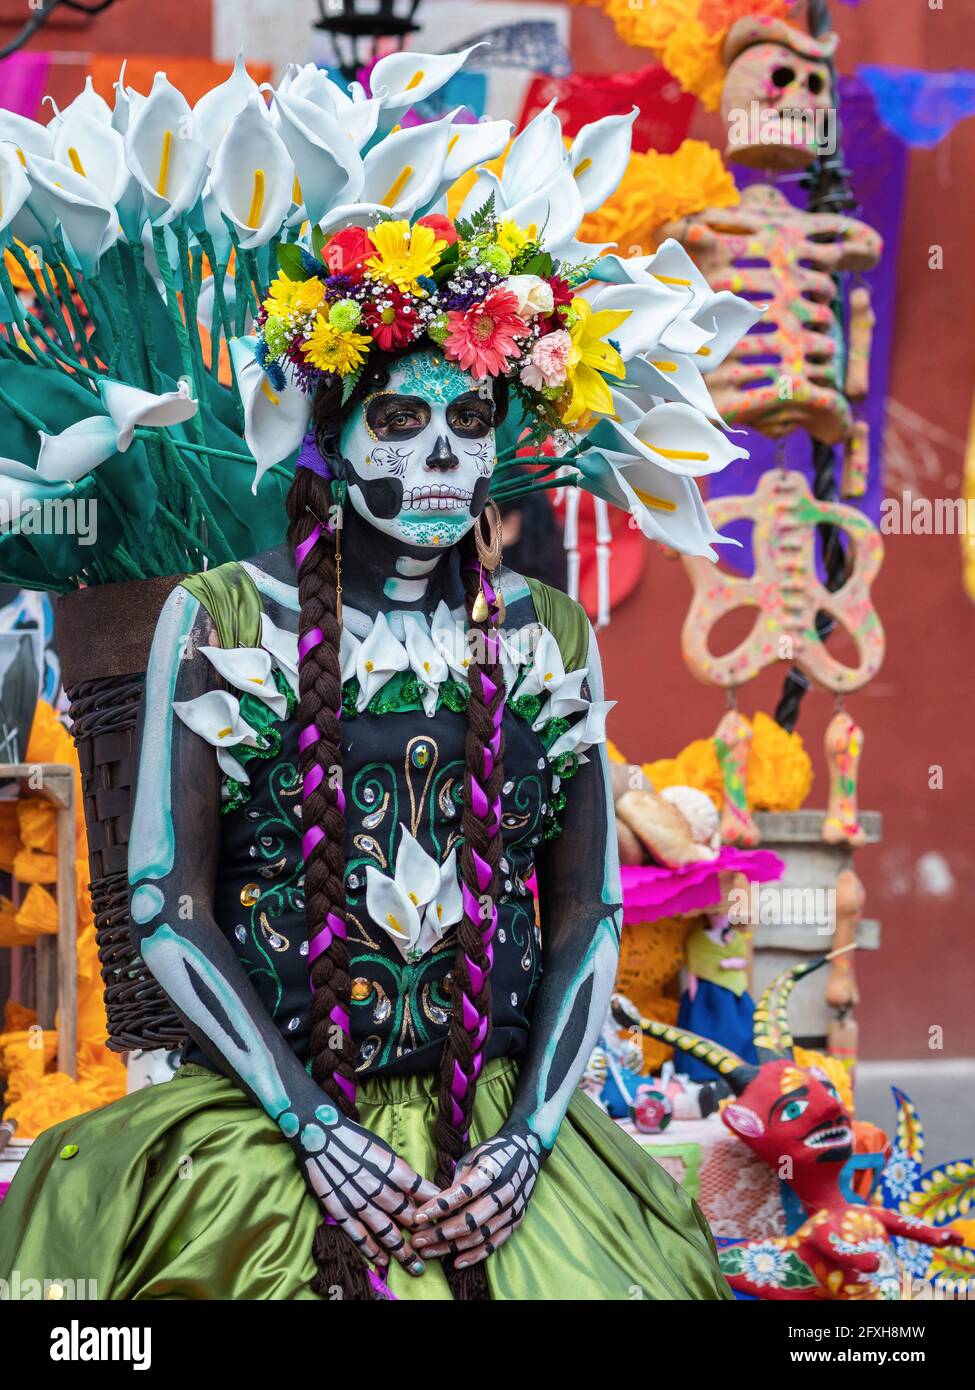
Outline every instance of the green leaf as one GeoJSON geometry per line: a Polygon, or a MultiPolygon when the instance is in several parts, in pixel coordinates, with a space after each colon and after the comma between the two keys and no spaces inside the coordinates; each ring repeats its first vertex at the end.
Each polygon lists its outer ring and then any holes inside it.
{"type": "Polygon", "coordinates": [[[311,278],[302,261],[301,248],[295,243],[283,243],[278,246],[277,251],[278,264],[282,272],[290,279],[294,281],[305,281],[311,278]]]}
{"type": "Polygon", "coordinates": [[[468,241],[473,240],[481,230],[494,224],[496,220],[496,212],[495,208],[496,198],[493,190],[488,199],[474,212],[470,218],[455,222],[455,226],[461,240],[468,241]]]}
{"type": "Polygon", "coordinates": [[[536,275],[542,278],[546,278],[552,275],[554,266],[553,258],[549,252],[537,252],[520,268],[523,273],[536,275]]]}
{"type": "Polygon", "coordinates": [[[312,229],[311,238],[311,244],[312,254],[320,260],[322,251],[327,239],[320,227],[316,224],[312,229]]]}

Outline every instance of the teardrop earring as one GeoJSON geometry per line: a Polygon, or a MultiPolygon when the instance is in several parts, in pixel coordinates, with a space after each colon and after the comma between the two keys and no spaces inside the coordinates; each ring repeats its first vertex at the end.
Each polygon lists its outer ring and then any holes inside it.
{"type": "Polygon", "coordinates": [[[504,603],[493,582],[494,574],[500,565],[502,556],[502,525],[500,511],[495,501],[489,500],[474,525],[473,538],[481,570],[481,586],[472,608],[472,621],[483,624],[492,618],[496,626],[504,619],[504,603]]]}

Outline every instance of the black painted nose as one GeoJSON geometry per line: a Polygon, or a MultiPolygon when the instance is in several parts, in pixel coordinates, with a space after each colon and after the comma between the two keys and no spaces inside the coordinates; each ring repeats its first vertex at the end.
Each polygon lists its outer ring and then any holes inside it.
{"type": "Polygon", "coordinates": [[[433,449],[426,459],[426,466],[439,471],[449,471],[459,466],[459,460],[451,448],[447,436],[438,436],[433,449]]]}

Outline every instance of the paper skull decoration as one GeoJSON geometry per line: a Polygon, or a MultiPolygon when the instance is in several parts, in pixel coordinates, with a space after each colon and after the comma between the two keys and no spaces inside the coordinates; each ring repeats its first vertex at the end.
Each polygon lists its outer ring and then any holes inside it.
{"type": "Polygon", "coordinates": [[[748,425],[775,439],[800,427],[823,443],[836,444],[849,437],[853,424],[849,403],[843,391],[845,367],[841,328],[833,308],[837,290],[832,276],[841,271],[865,271],[876,265],[882,253],[882,238],[867,224],[845,215],[806,212],[791,205],[778,190],[766,184],[746,189],[737,208],[708,210],[658,229],[657,238],[673,237],[684,246],[715,290],[731,291],[767,308],[759,325],[741,340],[707,379],[712,398],[723,419],[732,426],[748,425]]]}
{"type": "Polygon", "coordinates": [[[728,32],[723,52],[727,71],[721,97],[721,113],[727,132],[726,158],[754,167],[780,170],[806,167],[815,158],[817,147],[828,139],[834,108],[831,60],[837,43],[834,33],[819,41],[782,20],[765,16],[755,16],[739,19],[728,32]]]}

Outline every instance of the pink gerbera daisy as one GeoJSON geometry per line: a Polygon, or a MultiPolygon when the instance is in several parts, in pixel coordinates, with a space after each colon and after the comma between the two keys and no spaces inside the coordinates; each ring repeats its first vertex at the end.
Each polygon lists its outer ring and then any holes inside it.
{"type": "Polygon", "coordinates": [[[482,301],[466,311],[452,311],[448,313],[449,332],[444,344],[446,355],[475,377],[498,376],[506,371],[511,360],[521,356],[517,340],[525,334],[528,326],[518,313],[518,299],[512,292],[496,288],[482,301]]]}

